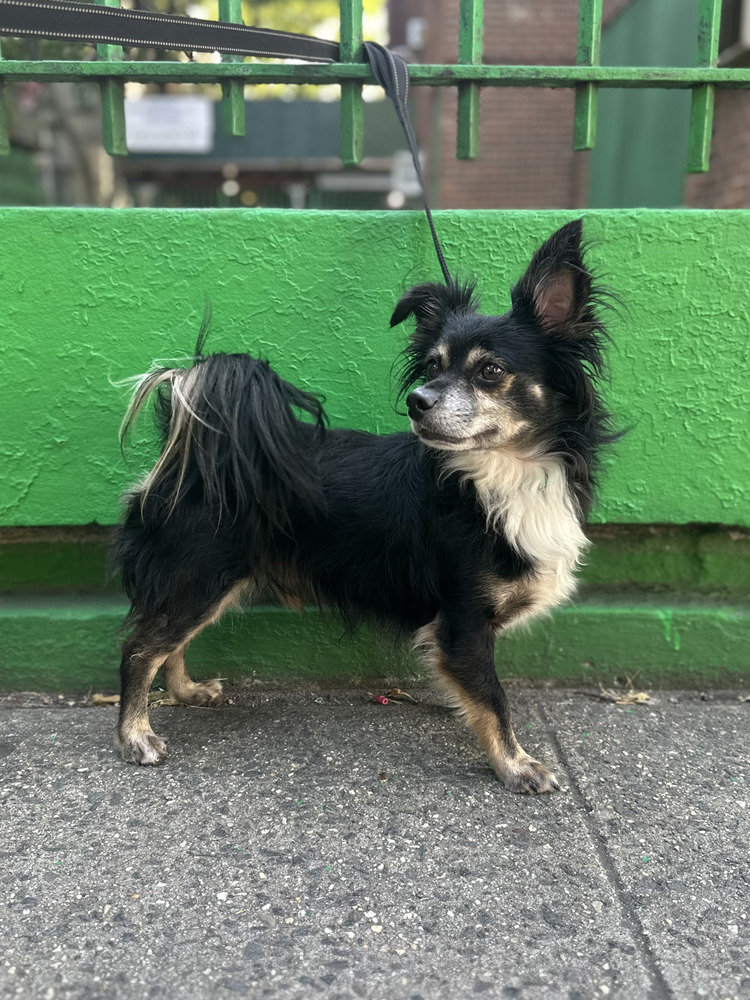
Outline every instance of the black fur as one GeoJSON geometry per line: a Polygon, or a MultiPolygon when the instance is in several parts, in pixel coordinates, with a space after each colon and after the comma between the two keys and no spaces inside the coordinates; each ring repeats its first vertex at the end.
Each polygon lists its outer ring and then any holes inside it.
{"type": "MultiPolygon", "coordinates": [[[[515,754],[507,702],[493,670],[494,633],[530,604],[521,587],[502,616],[495,607],[486,580],[515,582],[534,578],[534,559],[507,538],[502,525],[491,531],[472,484],[445,472],[445,452],[428,447],[413,433],[378,436],[351,430],[324,430],[321,402],[280,379],[267,363],[241,354],[203,356],[200,343],[193,368],[152,376],[137,392],[137,407],[156,386],[165,452],[149,483],[130,494],[117,548],[125,586],[132,603],[128,624],[133,629],[124,651],[120,743],[125,749],[142,720],[136,702],[164,656],[182,645],[213,613],[230,591],[246,582],[287,602],[313,603],[336,610],[351,628],[365,618],[409,634],[430,625],[441,671],[459,690],[459,702],[494,712],[502,754],[515,754]]],[[[439,338],[458,357],[477,344],[500,355],[518,376],[512,404],[529,426],[529,443],[563,456],[570,487],[582,517],[590,505],[597,447],[610,437],[608,420],[594,388],[600,371],[603,328],[597,309],[598,299],[580,251],[580,223],[561,229],[535,256],[529,269],[513,291],[511,312],[502,317],[480,316],[473,284],[421,285],[404,294],[393,313],[392,326],[414,314],[417,323],[404,356],[402,394],[424,379],[425,360],[439,338]],[[571,308],[553,330],[543,309],[559,314],[559,295],[550,305],[539,297],[559,279],[571,308]],[[533,382],[544,389],[544,407],[523,385],[533,382]]],[[[555,779],[536,772],[519,777],[503,773],[506,783],[526,791],[552,790],[555,779]]],[[[151,763],[136,751],[124,751],[126,758],[151,763]]]]}

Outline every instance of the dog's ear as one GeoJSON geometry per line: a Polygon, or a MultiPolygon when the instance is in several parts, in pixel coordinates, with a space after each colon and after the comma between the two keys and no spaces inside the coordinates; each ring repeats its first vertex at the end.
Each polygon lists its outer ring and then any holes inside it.
{"type": "Polygon", "coordinates": [[[403,294],[396,306],[390,320],[391,327],[397,326],[413,314],[416,318],[418,325],[436,327],[440,326],[444,318],[445,312],[444,304],[445,292],[445,287],[434,283],[425,283],[414,286],[403,294]]]}
{"type": "Polygon", "coordinates": [[[403,294],[395,308],[390,321],[391,328],[396,326],[413,314],[416,318],[418,330],[435,335],[439,333],[449,313],[461,311],[476,311],[478,304],[475,294],[475,286],[473,282],[460,282],[452,279],[448,284],[424,283],[413,287],[403,294]]]}
{"type": "Polygon", "coordinates": [[[551,236],[536,252],[526,272],[511,292],[513,311],[534,318],[543,330],[566,338],[577,339],[588,336],[597,325],[592,296],[592,275],[585,266],[582,245],[582,220],[578,219],[565,225],[551,236]]]}
{"type": "Polygon", "coordinates": [[[402,356],[399,396],[404,396],[411,386],[424,377],[424,358],[432,346],[441,336],[446,320],[454,312],[476,312],[478,305],[473,282],[461,283],[452,279],[447,284],[426,283],[415,286],[406,292],[398,302],[391,318],[391,327],[396,326],[413,314],[416,319],[416,328],[410,335],[402,356]]]}

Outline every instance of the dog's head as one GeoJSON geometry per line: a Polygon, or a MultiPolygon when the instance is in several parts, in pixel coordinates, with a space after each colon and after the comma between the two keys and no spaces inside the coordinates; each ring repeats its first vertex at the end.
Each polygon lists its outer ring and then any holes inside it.
{"type": "Polygon", "coordinates": [[[599,372],[603,329],[595,308],[602,299],[583,260],[581,219],[556,231],[535,254],[526,272],[511,291],[512,310],[501,316],[480,315],[472,284],[419,284],[404,294],[391,317],[392,327],[414,314],[417,323],[406,350],[401,390],[406,395],[412,429],[424,443],[438,449],[460,451],[517,445],[529,447],[558,436],[555,429],[562,421],[593,412],[594,402],[590,373],[599,372]]]}

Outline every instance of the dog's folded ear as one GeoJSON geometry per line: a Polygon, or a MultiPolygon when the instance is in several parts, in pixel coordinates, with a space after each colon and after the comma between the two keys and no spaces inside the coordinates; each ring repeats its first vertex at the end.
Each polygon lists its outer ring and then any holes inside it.
{"type": "Polygon", "coordinates": [[[537,251],[524,275],[511,291],[513,310],[516,314],[535,319],[543,330],[568,338],[575,339],[589,336],[598,324],[594,309],[596,298],[592,286],[592,276],[585,265],[582,244],[583,220],[579,219],[567,224],[552,235],[537,251]]]}
{"type": "Polygon", "coordinates": [[[475,284],[471,281],[463,283],[452,279],[448,284],[432,283],[425,283],[417,285],[405,292],[397,304],[391,317],[390,323],[391,327],[398,325],[412,315],[416,318],[417,326],[426,332],[438,333],[449,313],[463,310],[475,311],[478,305],[475,295],[475,284]]]}
{"type": "Polygon", "coordinates": [[[410,316],[414,314],[419,325],[439,326],[443,321],[445,313],[444,303],[445,293],[445,287],[434,283],[425,283],[414,286],[402,295],[395,308],[390,320],[390,327],[398,325],[410,316]]]}

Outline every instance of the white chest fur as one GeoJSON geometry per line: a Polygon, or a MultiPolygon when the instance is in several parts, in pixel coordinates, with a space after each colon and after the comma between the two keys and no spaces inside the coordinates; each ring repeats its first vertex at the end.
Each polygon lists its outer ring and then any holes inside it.
{"type": "Polygon", "coordinates": [[[496,451],[453,452],[447,459],[448,468],[460,474],[463,480],[473,481],[490,527],[502,526],[509,542],[517,552],[530,560],[534,567],[530,576],[516,584],[498,580],[496,584],[498,611],[502,614],[502,605],[517,600],[520,594],[528,600],[528,607],[515,617],[512,624],[546,611],[569,598],[575,590],[575,572],[589,543],[582,530],[569,489],[562,461],[553,455],[540,457],[496,451]]]}

